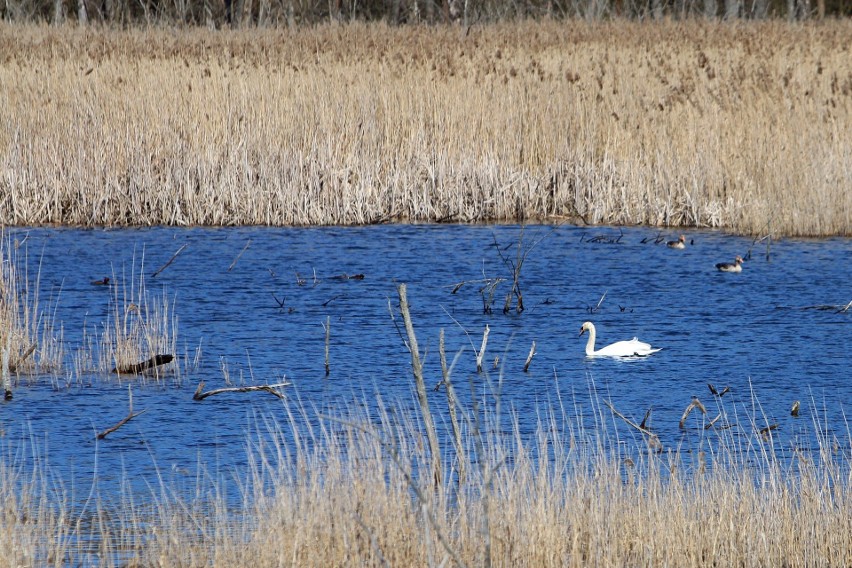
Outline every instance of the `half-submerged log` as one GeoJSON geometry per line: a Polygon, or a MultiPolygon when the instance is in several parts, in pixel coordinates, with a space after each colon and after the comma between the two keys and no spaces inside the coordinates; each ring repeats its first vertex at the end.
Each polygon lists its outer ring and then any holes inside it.
{"type": "Polygon", "coordinates": [[[110,372],[118,374],[140,374],[151,368],[167,364],[173,361],[174,356],[170,354],[158,354],[145,361],[138,363],[125,366],[120,368],[116,367],[110,372]]]}
{"type": "Polygon", "coordinates": [[[279,398],[283,399],[284,395],[276,389],[283,387],[288,386],[292,383],[286,382],[278,383],[278,384],[235,387],[228,387],[202,392],[205,384],[202,380],[198,386],[193,396],[193,400],[200,401],[210,396],[225,393],[240,393],[260,391],[268,392],[279,398]]]}

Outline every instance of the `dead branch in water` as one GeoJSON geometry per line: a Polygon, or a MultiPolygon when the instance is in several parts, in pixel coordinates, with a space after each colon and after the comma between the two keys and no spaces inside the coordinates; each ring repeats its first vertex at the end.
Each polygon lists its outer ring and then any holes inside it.
{"type": "Polygon", "coordinates": [[[480,373],[482,372],[482,362],[485,352],[490,331],[490,327],[486,324],[480,349],[477,353],[476,360],[477,372],[480,373]]]}
{"type": "Polygon", "coordinates": [[[228,387],[202,392],[205,385],[204,381],[201,381],[198,386],[192,398],[196,401],[200,401],[210,396],[226,393],[239,393],[263,391],[268,392],[279,398],[283,399],[284,395],[276,389],[288,386],[292,384],[286,381],[281,383],[266,385],[261,385],[237,387],[228,387]]]}
{"type": "Polygon", "coordinates": [[[649,430],[644,425],[648,417],[648,413],[646,413],[645,419],[643,419],[642,425],[638,425],[629,419],[617,410],[611,402],[607,401],[602,401],[616,416],[620,418],[632,427],[636,429],[647,437],[647,440],[650,447],[657,452],[662,451],[662,445],[657,435],[649,430]]]}
{"type": "Polygon", "coordinates": [[[127,416],[115,425],[96,434],[96,439],[104,439],[106,436],[115,431],[134,418],[146,412],[146,408],[136,413],[133,412],[133,408],[132,391],[130,386],[128,386],[129,402],[129,411],[127,416]]]}
{"type": "Polygon", "coordinates": [[[169,363],[174,359],[174,356],[170,354],[158,354],[145,361],[119,368],[117,367],[112,369],[111,373],[120,374],[125,374],[129,375],[134,374],[140,374],[149,369],[169,363]]]}
{"type": "Polygon", "coordinates": [[[16,372],[19,366],[25,362],[34,352],[38,344],[33,343],[23,355],[15,362],[9,362],[9,372],[16,372]]]}
{"type": "Polygon", "coordinates": [[[169,260],[156,271],[151,275],[153,279],[166,269],[176,258],[188,245],[184,243],[173,255],[169,260]]]}
{"type": "Polygon", "coordinates": [[[530,351],[524,365],[523,370],[525,373],[528,372],[529,367],[533,358],[536,353],[536,344],[533,340],[530,351]]]}
{"type": "Polygon", "coordinates": [[[246,244],[240,252],[235,258],[230,265],[227,271],[228,272],[230,272],[250,245],[252,241],[249,239],[246,244]]]}
{"type": "Polygon", "coordinates": [[[684,430],[684,425],[685,421],[694,408],[698,408],[702,413],[706,415],[706,409],[703,404],[699,401],[697,397],[693,397],[692,401],[686,408],[679,423],[679,428],[684,430]]]}
{"type": "Polygon", "coordinates": [[[2,361],[0,361],[0,378],[4,391],[4,400],[11,400],[13,396],[11,386],[9,375],[9,357],[11,346],[11,333],[7,333],[6,338],[6,344],[2,349],[2,361]]]}
{"type": "Polygon", "coordinates": [[[442,474],[440,449],[432,415],[429,407],[419,349],[411,318],[407,296],[407,285],[402,283],[397,286],[400,310],[408,338],[408,347],[411,355],[412,369],[414,375],[417,394],[429,444],[432,461],[432,469],[433,479],[436,487],[441,485],[442,474]]]}
{"type": "Polygon", "coordinates": [[[327,320],[324,325],[325,331],[325,375],[327,378],[330,374],[330,316],[327,316],[327,320]]]}

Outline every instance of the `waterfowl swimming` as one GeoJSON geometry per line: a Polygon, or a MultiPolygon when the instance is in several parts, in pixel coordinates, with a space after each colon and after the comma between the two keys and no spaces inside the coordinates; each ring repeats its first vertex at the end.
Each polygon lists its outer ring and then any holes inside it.
{"type": "Polygon", "coordinates": [[[95,280],[91,282],[92,285],[101,286],[109,286],[110,281],[110,277],[104,277],[103,279],[99,280],[95,280]]]}
{"type": "Polygon", "coordinates": [[[660,350],[662,348],[652,348],[650,344],[640,341],[635,336],[632,340],[626,341],[620,341],[606,346],[598,350],[595,350],[596,330],[593,323],[587,321],[582,324],[579,336],[588,331],[589,335],[585,350],[586,356],[631,357],[640,357],[647,356],[660,350]]]}
{"type": "Polygon", "coordinates": [[[718,270],[724,272],[741,272],[742,270],[741,263],[742,265],[743,260],[741,256],[735,256],[735,263],[718,263],[715,265],[718,270]]]}
{"type": "Polygon", "coordinates": [[[668,241],[666,245],[670,248],[679,249],[685,249],[685,236],[680,234],[678,240],[672,241],[668,241]]]}

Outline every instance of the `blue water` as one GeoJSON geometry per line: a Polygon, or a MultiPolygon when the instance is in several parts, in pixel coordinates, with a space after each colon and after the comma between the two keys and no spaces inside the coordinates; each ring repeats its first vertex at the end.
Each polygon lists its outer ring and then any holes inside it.
{"type": "MultiPolygon", "coordinates": [[[[144,489],[166,484],[193,489],[200,478],[238,478],[246,468],[246,442],[271,419],[287,424],[285,403],[266,393],[226,394],[194,402],[191,397],[200,380],[209,388],[224,387],[223,363],[236,384],[293,383],[285,391],[290,401],[309,409],[328,409],[376,399],[417,412],[411,368],[398,308],[397,285],[406,282],[413,320],[423,356],[431,406],[443,428],[447,416],[445,393],[431,390],[441,377],[438,353],[439,329],[445,329],[448,358],[459,355],[452,380],[468,406],[471,380],[477,397],[492,400],[499,381],[501,407],[509,420],[513,415],[526,436],[550,408],[568,420],[600,410],[604,399],[637,423],[652,408],[650,423],[666,448],[688,447],[707,435],[703,425],[719,411],[707,384],[731,388],[724,400],[742,432],[773,423],[777,449],[814,446],[816,426],[849,450],[844,404],[852,398],[852,311],[804,309],[816,305],[843,305],[852,300],[852,240],[780,240],[767,244],[715,232],[689,231],[686,250],[674,250],[653,242],[657,232],[649,229],[585,228],[570,226],[414,226],[333,228],[145,229],[136,230],[16,229],[6,233],[26,246],[30,281],[39,273],[40,306],[62,323],[69,362],[60,374],[19,379],[13,400],[0,405],[5,462],[46,468],[81,503],[94,487],[105,501],[130,486],[144,489]],[[110,317],[112,292],[89,282],[108,275],[120,284],[136,273],[143,273],[150,297],[169,297],[179,321],[177,371],[157,381],[74,374],[70,357],[86,330],[95,335],[110,317]],[[579,327],[587,319],[597,324],[599,345],[636,336],[663,351],[634,362],[585,358],[579,327]],[[517,263],[519,241],[525,256],[519,278],[526,310],[503,314],[503,302],[510,289],[511,269],[501,256],[517,263]],[[94,435],[127,415],[128,386],[132,387],[134,408],[146,412],[103,440],[94,435]],[[491,313],[485,313],[480,292],[483,278],[508,278],[497,287],[491,313]],[[741,274],[719,273],[713,264],[752,252],[741,274]],[[694,395],[708,407],[707,418],[692,414],[682,430],[677,423],[694,395]],[[476,373],[475,354],[487,324],[490,331],[484,363],[487,376],[476,373]],[[330,375],[324,375],[325,323],[330,318],[330,375]],[[528,373],[522,370],[533,340],[537,348],[528,373]],[[185,244],[186,248],[156,277],[151,276],[185,244]],[[789,416],[795,400],[801,401],[801,417],[789,416]],[[364,279],[335,279],[342,275],[364,274],[364,279]],[[202,355],[197,367],[191,360],[199,348],[202,355]]],[[[636,432],[609,413],[606,419],[628,437],[636,432]]]]}

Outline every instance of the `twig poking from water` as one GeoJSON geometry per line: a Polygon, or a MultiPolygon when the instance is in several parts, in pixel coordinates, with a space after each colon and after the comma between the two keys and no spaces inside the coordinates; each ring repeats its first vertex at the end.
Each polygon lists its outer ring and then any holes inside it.
{"type": "Polygon", "coordinates": [[[424,379],[422,363],[420,359],[418,344],[411,319],[407,297],[407,285],[403,283],[398,285],[399,304],[408,338],[408,344],[411,355],[413,373],[415,378],[416,388],[429,444],[432,461],[433,480],[436,487],[441,486],[442,471],[439,445],[433,419],[429,408],[424,379]]]}
{"type": "Polygon", "coordinates": [[[791,409],[791,415],[794,417],[799,417],[800,401],[796,400],[798,401],[795,401],[791,409]]]}
{"type": "Polygon", "coordinates": [[[822,311],[832,311],[835,313],[847,313],[852,307],[852,302],[844,305],[826,304],[820,304],[794,307],[786,306],[779,306],[775,309],[813,310],[822,311]]]}
{"type": "Polygon", "coordinates": [[[658,452],[662,450],[662,445],[657,435],[644,427],[645,421],[650,413],[650,408],[643,420],[642,425],[638,425],[617,410],[611,402],[607,401],[602,401],[611,411],[614,414],[630,426],[636,429],[647,437],[648,445],[654,450],[658,452]]]}
{"type": "Polygon", "coordinates": [[[581,242],[585,241],[591,243],[614,244],[620,244],[624,234],[622,229],[619,229],[619,233],[618,237],[615,237],[607,235],[598,235],[589,239],[585,239],[585,232],[581,237],[581,242]]]}
{"type": "Polygon", "coordinates": [[[480,373],[482,372],[482,362],[485,352],[487,344],[488,336],[490,332],[490,327],[486,324],[480,349],[477,353],[476,360],[477,372],[480,373]]]}
{"type": "Polygon", "coordinates": [[[528,372],[529,367],[533,358],[536,353],[536,344],[533,340],[530,351],[524,365],[523,370],[525,373],[528,372]]]}
{"type": "Polygon", "coordinates": [[[252,241],[249,239],[246,244],[240,252],[235,258],[230,265],[227,271],[230,272],[250,245],[252,241]]]}
{"type": "Polygon", "coordinates": [[[639,423],[640,428],[644,430],[647,429],[647,422],[650,416],[652,411],[652,407],[649,407],[640,424],[639,423]]]}
{"type": "Polygon", "coordinates": [[[849,311],[850,307],[852,307],[852,301],[850,301],[850,302],[837,311],[837,313],[845,313],[849,311]]]}
{"type": "Polygon", "coordinates": [[[699,409],[702,413],[706,415],[706,409],[703,404],[699,401],[697,397],[693,397],[692,401],[686,408],[679,423],[679,428],[684,430],[684,424],[686,420],[689,415],[695,408],[699,409]]]}
{"type": "Polygon", "coordinates": [[[327,378],[330,374],[330,316],[327,316],[327,320],[324,325],[325,333],[325,375],[327,378]]]}
{"type": "Polygon", "coordinates": [[[169,260],[156,271],[152,274],[152,278],[156,277],[167,268],[188,245],[184,243],[173,255],[169,260]]]}
{"type": "Polygon", "coordinates": [[[608,291],[605,291],[599,300],[597,304],[593,307],[589,306],[587,309],[589,313],[596,313],[600,308],[606,296],[608,291]]]}
{"type": "Polygon", "coordinates": [[[111,433],[116,431],[125,424],[134,418],[146,412],[146,408],[136,413],[133,412],[133,408],[132,391],[130,386],[128,386],[129,402],[129,411],[127,416],[115,425],[96,434],[96,439],[103,439],[111,433]]]}
{"type": "Polygon", "coordinates": [[[201,381],[198,386],[192,398],[196,401],[200,401],[210,396],[226,393],[239,393],[263,391],[268,392],[283,400],[284,396],[277,388],[289,386],[292,384],[285,381],[285,382],[274,384],[237,387],[228,387],[202,392],[205,385],[204,381],[201,381]]]}
{"type": "Polygon", "coordinates": [[[13,396],[11,388],[9,368],[9,358],[11,347],[11,329],[6,334],[6,344],[2,349],[2,361],[0,361],[0,378],[4,391],[4,400],[11,400],[13,396]]]}
{"type": "Polygon", "coordinates": [[[174,359],[174,356],[170,354],[158,354],[145,361],[138,363],[125,366],[120,368],[118,367],[112,369],[111,373],[127,375],[140,374],[149,369],[169,363],[174,359]]]}
{"type": "Polygon", "coordinates": [[[723,415],[721,412],[707,424],[704,426],[705,430],[708,429],[712,428],[715,424],[723,415]]]}

